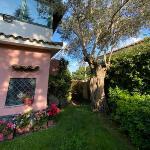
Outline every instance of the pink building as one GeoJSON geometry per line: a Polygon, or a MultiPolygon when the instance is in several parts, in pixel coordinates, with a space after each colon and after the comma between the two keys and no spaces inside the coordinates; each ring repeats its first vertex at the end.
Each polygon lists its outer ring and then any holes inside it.
{"type": "MultiPolygon", "coordinates": [[[[0,116],[4,116],[22,113],[31,110],[39,110],[47,108],[47,96],[48,82],[49,70],[51,65],[50,61],[53,55],[57,53],[62,47],[62,43],[58,42],[52,42],[51,39],[53,32],[57,25],[60,19],[57,18],[57,15],[53,15],[53,20],[57,20],[53,24],[53,28],[49,29],[49,28],[16,20],[10,16],[5,15],[1,14],[0,17],[0,116]],[[25,105],[22,100],[24,96],[29,96],[33,98],[33,105],[25,105]]],[[[51,67],[52,68],[55,70],[55,68],[51,67]]]]}

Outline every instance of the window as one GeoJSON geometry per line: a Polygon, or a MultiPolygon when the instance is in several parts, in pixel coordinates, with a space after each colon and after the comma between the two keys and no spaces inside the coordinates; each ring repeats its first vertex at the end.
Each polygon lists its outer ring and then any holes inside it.
{"type": "Polygon", "coordinates": [[[11,78],[9,84],[6,100],[6,101],[5,105],[8,106],[19,105],[23,104],[22,99],[23,96],[27,95],[33,97],[34,97],[35,94],[36,80],[35,78],[11,78]]]}
{"type": "Polygon", "coordinates": [[[53,18],[52,9],[48,6],[40,1],[36,0],[0,0],[0,13],[9,15],[13,16],[17,19],[21,21],[32,23],[39,24],[37,25],[42,25],[49,28],[52,28],[52,22],[53,18]],[[40,13],[42,8],[44,9],[44,13],[40,13]]]}

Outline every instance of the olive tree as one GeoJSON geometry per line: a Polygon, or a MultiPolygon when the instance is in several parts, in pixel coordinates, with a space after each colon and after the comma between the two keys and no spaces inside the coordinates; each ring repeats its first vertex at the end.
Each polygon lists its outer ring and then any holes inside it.
{"type": "Polygon", "coordinates": [[[91,71],[90,88],[91,94],[90,98],[92,103],[93,110],[97,110],[106,111],[107,107],[107,102],[105,96],[104,85],[104,81],[106,74],[107,70],[111,67],[111,57],[114,49],[121,40],[137,35],[142,28],[149,27],[150,15],[150,1],[148,0],[69,0],[65,0],[66,13],[62,21],[62,26],[61,24],[62,32],[62,37],[67,43],[65,50],[76,57],[83,59],[84,61],[88,63],[91,71]]]}

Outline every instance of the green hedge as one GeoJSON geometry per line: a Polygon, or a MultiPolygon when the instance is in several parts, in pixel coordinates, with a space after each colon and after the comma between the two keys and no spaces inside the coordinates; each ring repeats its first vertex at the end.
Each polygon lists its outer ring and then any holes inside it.
{"type": "Polygon", "coordinates": [[[124,131],[130,136],[132,143],[133,143],[141,149],[146,149],[146,150],[150,149],[150,95],[141,95],[137,93],[133,93],[131,96],[129,92],[124,90],[120,90],[119,88],[115,88],[115,89],[110,88],[109,95],[109,104],[111,107],[113,119],[117,121],[121,126],[124,131]]]}
{"type": "Polygon", "coordinates": [[[117,86],[116,85],[122,89],[127,89],[130,93],[134,92],[138,92],[142,94],[146,94],[144,93],[150,94],[150,38],[146,38],[146,39],[138,44],[135,45],[128,48],[123,49],[115,53],[114,54],[113,56],[111,69],[109,70],[106,82],[107,86],[106,89],[108,92],[109,87],[115,88],[117,86]]]}
{"type": "Polygon", "coordinates": [[[112,65],[107,75],[105,87],[108,98],[109,108],[110,106],[110,112],[112,113],[113,119],[117,121],[121,126],[123,130],[127,132],[131,139],[131,141],[141,149],[150,149],[150,38],[145,38],[144,40],[138,43],[128,47],[120,50],[114,53],[112,59],[112,65]]]}

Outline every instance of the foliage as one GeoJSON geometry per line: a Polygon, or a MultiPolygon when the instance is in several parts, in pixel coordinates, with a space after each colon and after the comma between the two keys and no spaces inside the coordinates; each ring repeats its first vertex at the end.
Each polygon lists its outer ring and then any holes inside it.
{"type": "Polygon", "coordinates": [[[43,125],[45,123],[47,123],[48,119],[48,117],[46,111],[47,110],[41,110],[43,111],[38,111],[33,114],[33,126],[39,126],[39,127],[43,125]]]}
{"type": "Polygon", "coordinates": [[[58,20],[59,22],[62,17],[64,13],[65,9],[64,5],[63,4],[62,0],[36,0],[37,2],[37,9],[39,13],[39,14],[42,18],[47,19],[47,23],[48,21],[47,25],[48,27],[52,27],[51,25],[53,25],[53,28],[55,30],[57,26],[56,24],[55,26],[55,21],[57,22],[58,20]],[[53,17],[56,16],[57,16],[57,18],[53,17]]]}
{"type": "Polygon", "coordinates": [[[75,80],[87,80],[90,76],[90,71],[89,67],[79,67],[79,68],[76,72],[72,72],[72,79],[75,80]]]}
{"type": "Polygon", "coordinates": [[[58,108],[56,104],[51,104],[50,108],[47,110],[47,113],[49,120],[53,119],[54,117],[60,113],[60,109],[58,108]]]}
{"type": "Polygon", "coordinates": [[[150,102],[150,95],[141,95],[137,93],[133,93],[131,96],[128,91],[124,91],[117,88],[114,89],[110,88],[110,96],[109,103],[111,107],[113,115],[113,117],[117,122],[121,124],[122,129],[127,132],[127,133],[130,137],[133,143],[139,147],[141,149],[149,149],[150,147],[150,108],[149,110],[150,102]]]}
{"type": "Polygon", "coordinates": [[[113,49],[120,41],[120,40],[125,39],[129,37],[137,35],[141,27],[148,27],[149,23],[149,12],[150,0],[124,0],[120,1],[116,0],[95,0],[91,1],[81,0],[68,0],[66,4],[68,11],[64,18],[62,22],[62,38],[69,44],[64,48],[70,53],[68,54],[73,54],[77,58],[81,58],[88,63],[93,73],[96,73],[96,69],[100,66],[101,58],[107,67],[109,66],[110,60],[106,61],[105,57],[99,57],[103,54],[106,54],[106,52],[113,49]]]}
{"type": "Polygon", "coordinates": [[[150,38],[148,39],[146,39],[141,43],[134,46],[132,46],[123,50],[121,50],[115,53],[112,61],[112,65],[108,73],[107,82],[106,80],[107,86],[107,91],[111,86],[112,88],[116,87],[116,85],[122,89],[127,89],[130,93],[135,92],[139,92],[143,94],[145,93],[150,94],[150,81],[149,77],[150,73],[150,38]]]}
{"type": "Polygon", "coordinates": [[[5,136],[6,136],[14,132],[14,124],[12,122],[8,122],[1,120],[0,121],[0,133],[5,136]]]}
{"type": "Polygon", "coordinates": [[[62,23],[62,38],[66,41],[67,45],[65,48],[66,51],[76,57],[82,59],[89,64],[92,76],[96,77],[91,78],[89,86],[90,86],[90,90],[91,94],[90,98],[92,102],[92,110],[96,111],[100,110],[104,112],[107,111],[107,102],[105,97],[104,86],[104,78],[100,78],[100,76],[105,77],[107,71],[110,67],[110,63],[112,52],[117,45],[123,40],[133,36],[137,36],[140,30],[143,28],[149,27],[150,1],[148,0],[91,0],[68,0],[66,4],[68,11],[62,23]],[[106,59],[106,52],[110,51],[109,59],[106,59]]]}
{"type": "Polygon", "coordinates": [[[63,15],[65,8],[63,4],[63,1],[61,0],[36,0],[37,2],[37,6],[38,6],[37,8],[40,15],[44,17],[47,15],[47,16],[53,12],[53,14],[55,13],[59,13],[59,15],[63,15]]]}
{"type": "Polygon", "coordinates": [[[23,128],[28,126],[32,123],[31,122],[32,111],[29,111],[29,112],[22,114],[20,114],[14,117],[16,118],[14,118],[15,122],[16,128],[23,128]]]}
{"type": "Polygon", "coordinates": [[[26,0],[22,0],[22,4],[21,4],[20,8],[17,9],[14,14],[15,17],[23,21],[25,21],[31,23],[33,22],[33,20],[30,16],[29,11],[29,7],[28,9],[26,0]]]}
{"type": "Polygon", "coordinates": [[[49,79],[49,84],[48,95],[52,94],[58,98],[61,99],[65,99],[67,98],[70,87],[71,82],[71,78],[69,70],[67,68],[68,62],[63,59],[60,60],[59,70],[58,74],[54,76],[50,76],[49,79]]]}
{"type": "Polygon", "coordinates": [[[67,150],[135,150],[135,148],[128,143],[124,137],[118,133],[118,129],[112,125],[112,122],[108,120],[108,122],[104,121],[107,119],[102,119],[102,115],[101,117],[99,113],[92,113],[89,106],[83,106],[75,107],[69,106],[64,109],[58,117],[59,121],[53,128],[49,128],[48,130],[45,130],[17,138],[10,142],[6,142],[0,143],[0,148],[1,150],[14,149],[19,150],[21,145],[21,150],[27,150],[32,148],[32,150],[67,150]]]}
{"type": "Polygon", "coordinates": [[[115,51],[113,52],[112,57],[112,61],[117,61],[117,59],[130,58],[133,56],[138,55],[145,53],[147,53],[150,49],[150,37],[145,37],[144,39],[130,45],[120,49],[115,52],[115,51]]]}

